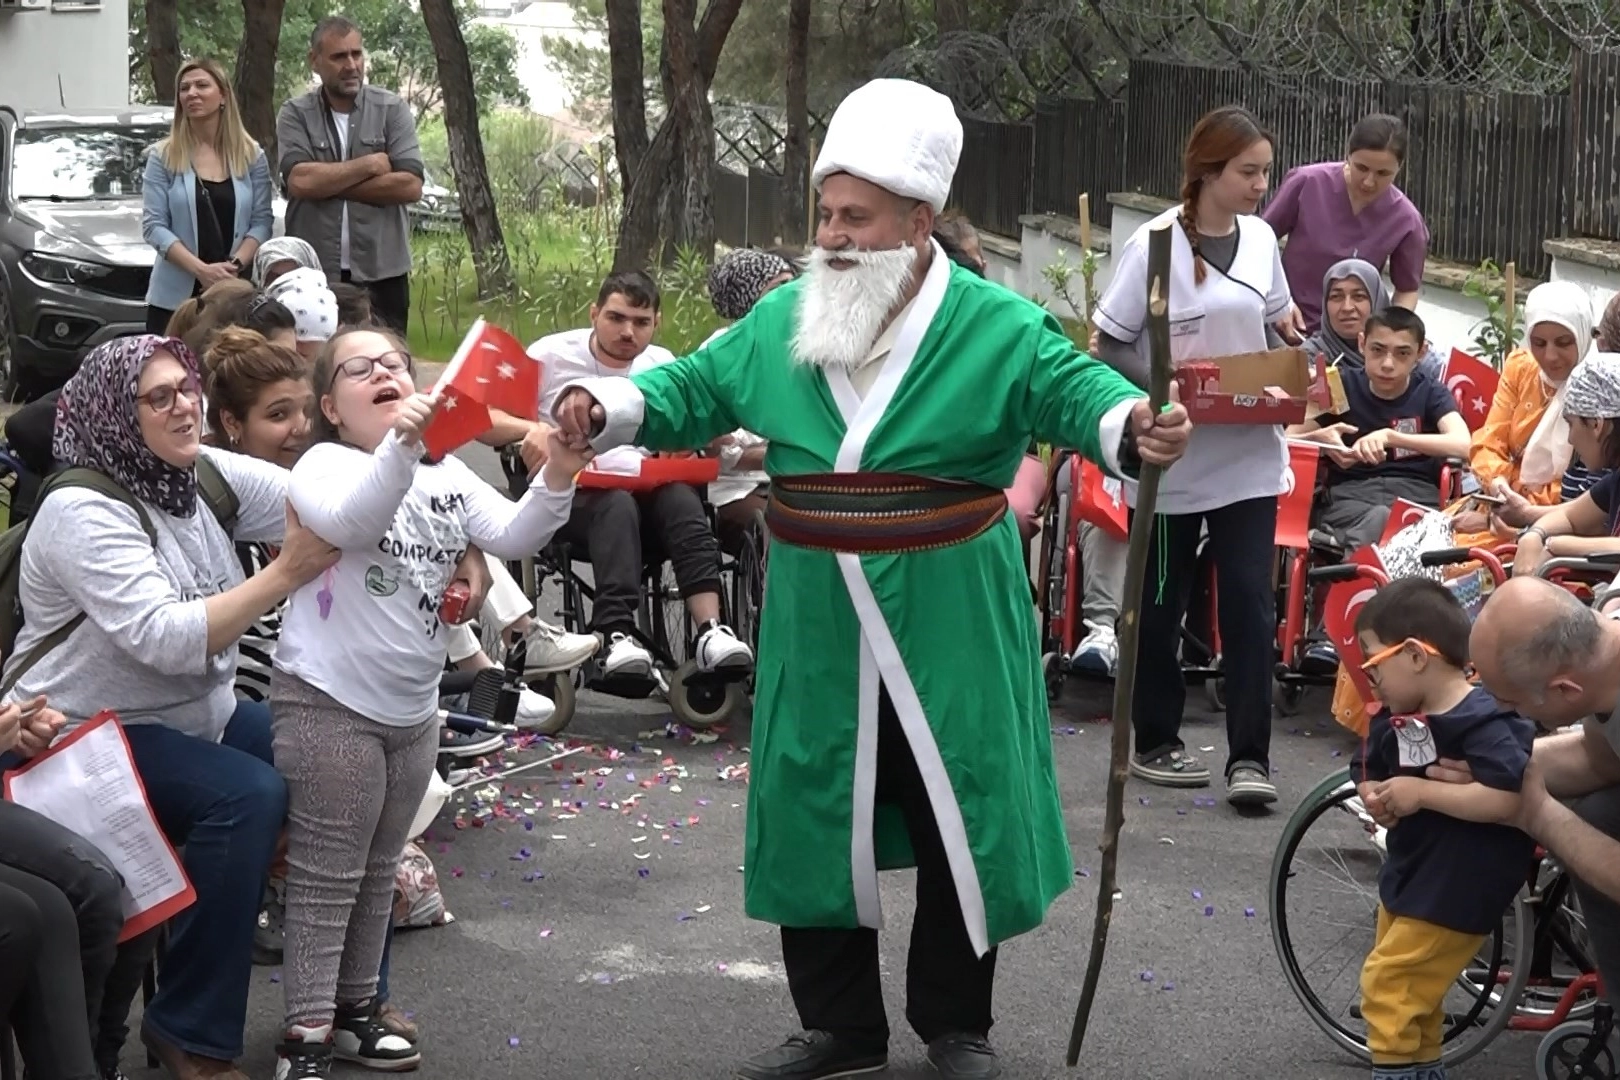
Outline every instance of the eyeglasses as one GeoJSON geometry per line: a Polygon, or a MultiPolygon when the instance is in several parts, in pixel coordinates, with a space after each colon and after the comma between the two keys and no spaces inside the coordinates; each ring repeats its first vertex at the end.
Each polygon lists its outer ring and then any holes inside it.
{"type": "Polygon", "coordinates": [[[136,401],[145,403],[154,413],[163,413],[172,411],[183,400],[188,406],[199,402],[202,396],[200,387],[194,382],[188,380],[182,383],[156,387],[144,394],[137,396],[136,401]]]}
{"type": "Polygon", "coordinates": [[[335,366],[331,382],[334,386],[339,376],[358,382],[368,379],[378,367],[392,374],[398,374],[404,372],[413,372],[413,358],[409,353],[396,350],[381,354],[375,357],[353,357],[335,366]]]}
{"type": "Polygon", "coordinates": [[[1431,656],[1440,657],[1440,651],[1428,643],[1409,637],[1403,641],[1385,648],[1366,660],[1361,666],[1361,670],[1367,675],[1369,683],[1376,687],[1379,681],[1378,670],[1379,666],[1406,649],[1409,644],[1414,644],[1420,647],[1422,651],[1431,656]]]}

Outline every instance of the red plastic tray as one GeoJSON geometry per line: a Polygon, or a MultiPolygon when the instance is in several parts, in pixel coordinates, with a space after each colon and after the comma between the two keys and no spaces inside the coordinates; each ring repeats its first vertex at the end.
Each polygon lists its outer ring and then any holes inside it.
{"type": "Polygon", "coordinates": [[[671,484],[707,485],[718,479],[720,462],[717,458],[690,456],[674,457],[654,456],[643,461],[640,474],[633,476],[604,472],[588,468],[579,474],[576,485],[583,489],[617,489],[635,491],[647,491],[671,484]]]}

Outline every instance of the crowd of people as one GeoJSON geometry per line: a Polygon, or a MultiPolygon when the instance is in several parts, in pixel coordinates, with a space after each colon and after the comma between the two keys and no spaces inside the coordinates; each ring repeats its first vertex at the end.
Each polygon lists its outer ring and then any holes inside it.
{"type": "MultiPolygon", "coordinates": [[[[1025,567],[1043,444],[1071,448],[1121,482],[1133,508],[1143,464],[1163,466],[1140,613],[1131,774],[1154,785],[1208,786],[1210,769],[1184,746],[1180,647],[1200,550],[1214,563],[1226,690],[1228,801],[1269,805],[1277,512],[1292,439],[1321,446],[1312,537],[1340,551],[1379,539],[1396,499],[1442,508],[1441,466],[1462,459],[1478,490],[1450,508],[1459,536],[1516,542],[1519,577],[1550,557],[1620,550],[1620,305],[1596,319],[1583,289],[1538,285],[1484,424],[1469,430],[1417,308],[1427,241],[1421,214],[1395,185],[1408,144],[1397,118],[1370,115],[1351,131],[1343,160],[1295,168],[1267,204],[1276,142],[1244,108],[1216,108],[1189,134],[1180,201],[1118,244],[1087,350],[1041,309],[994,282],[972,223],[945,208],[963,137],[950,100],[911,81],[875,79],[841,103],[813,169],[820,210],[813,250],[735,250],[716,261],[708,285],[723,327],[685,359],[656,345],[662,298],[650,273],[620,270],[604,279],[585,326],[540,338],[528,351],[543,370],[535,419],[496,412],[482,441],[500,450],[510,490],[492,488],[456,456],[428,457],[422,440],[440,407],[408,347],[411,203],[423,173],[409,106],[365,80],[361,28],[336,16],[315,28],[308,58],[320,85],[282,107],[275,170],[245,131],[224,70],[203,58],[180,67],[171,136],[151,152],[144,189],[146,234],[156,253],[147,332],[95,348],[66,386],[11,416],[6,439],[24,466],[12,513],[27,522],[16,585],[23,621],[0,675],[0,768],[17,767],[108,708],[115,709],[157,823],[180,852],[196,900],[163,927],[125,940],[119,871],[91,844],[24,806],[0,801],[0,1002],[33,1080],[116,1080],[134,994],[164,941],[139,1037],[177,1080],[238,1080],[253,963],[281,962],[285,1003],[275,1080],[325,1080],[337,1060],[388,1072],[418,1066],[420,1031],[388,992],[396,874],[436,765],[502,744],[447,725],[440,687],[446,669],[487,670],[522,648],[526,678],[598,663],[605,679],[648,677],[655,663],[634,625],[646,564],[668,560],[692,625],[692,658],[707,673],[757,672],[743,893],[749,916],[780,925],[784,966],[804,1031],[738,1066],[743,1080],[808,1080],[882,1070],[890,1036],[878,965],[879,868],[918,869],[906,1015],[942,1076],[982,1080],[1002,1074],[988,1037],[997,947],[1040,924],[1072,879],[1025,567]],[[1292,427],[1191,424],[1181,405],[1148,406],[1147,238],[1171,229],[1170,345],[1175,363],[1295,344],[1337,367],[1344,405],[1292,427]],[[585,627],[548,626],[505,567],[556,539],[590,562],[596,590],[585,627]],[[703,450],[721,462],[716,483],[627,491],[575,488],[597,455],[703,450]],[[770,584],[758,656],[727,624],[720,563],[763,517],[770,529],[770,584]],[[271,238],[271,183],[287,193],[286,236],[271,238]]],[[[1548,800],[1620,785],[1610,622],[1554,587],[1517,579],[1494,594],[1475,627],[1441,584],[1394,583],[1359,615],[1360,644],[1385,708],[1369,721],[1342,672],[1334,708],[1369,729],[1356,763],[1366,807],[1391,833],[1376,943],[1362,980],[1377,1080],[1440,1077],[1437,998],[1475,948],[1535,834],[1582,876],[1601,962],[1620,964],[1613,800],[1585,813],[1599,833],[1548,800]],[[1527,716],[1556,727],[1597,715],[1584,734],[1532,741],[1527,716]]],[[[1087,525],[1079,670],[1115,674],[1125,548],[1087,525]]],[[[516,724],[544,728],[554,703],[523,689],[516,724]]]]}

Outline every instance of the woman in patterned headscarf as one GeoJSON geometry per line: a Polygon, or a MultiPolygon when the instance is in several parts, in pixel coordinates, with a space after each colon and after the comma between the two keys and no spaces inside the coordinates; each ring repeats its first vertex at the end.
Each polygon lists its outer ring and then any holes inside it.
{"type": "Polygon", "coordinates": [[[1530,575],[1549,557],[1579,557],[1620,550],[1620,472],[1613,471],[1620,465],[1620,353],[1592,353],[1574,369],[1562,388],[1563,416],[1568,426],[1568,438],[1577,457],[1608,473],[1577,499],[1560,505],[1537,519],[1519,538],[1514,560],[1515,575],[1530,575]]]}
{"type": "Polygon", "coordinates": [[[185,843],[184,867],[197,895],[194,905],[172,923],[162,984],[143,1015],[143,1037],[172,1073],[241,1080],[228,1063],[241,1053],[253,937],[263,881],[286,810],[285,786],[270,762],[270,717],[262,703],[238,703],[233,689],[238,639],[247,625],[335,562],[336,553],[286,514],[287,472],[272,464],[203,447],[197,358],[179,339],[145,335],[115,339],[92,350],[58,397],[53,455],[62,464],[96,472],[111,484],[57,487],[41,499],[22,547],[19,596],[25,619],[0,683],[6,701],[27,701],[44,693],[73,728],[105,709],[115,709],[159,824],[175,844],[185,843]],[[279,554],[267,570],[245,581],[231,539],[282,543],[279,554]]]}

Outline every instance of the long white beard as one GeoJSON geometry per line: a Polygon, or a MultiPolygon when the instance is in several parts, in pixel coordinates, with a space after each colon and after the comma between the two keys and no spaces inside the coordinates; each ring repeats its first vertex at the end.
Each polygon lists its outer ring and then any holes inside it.
{"type": "Polygon", "coordinates": [[[810,254],[799,299],[798,322],[791,348],[796,361],[823,368],[841,368],[850,372],[861,365],[882,331],[886,320],[913,281],[917,260],[916,250],[908,245],[897,249],[829,251],[818,247],[810,254]],[[849,260],[856,265],[841,269],[829,265],[832,259],[849,260]]]}

